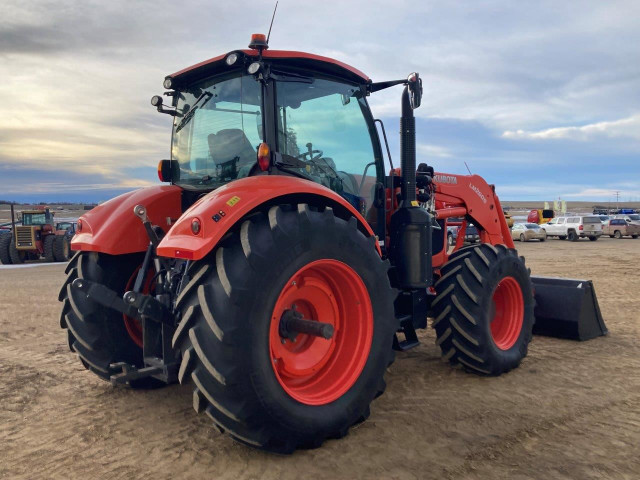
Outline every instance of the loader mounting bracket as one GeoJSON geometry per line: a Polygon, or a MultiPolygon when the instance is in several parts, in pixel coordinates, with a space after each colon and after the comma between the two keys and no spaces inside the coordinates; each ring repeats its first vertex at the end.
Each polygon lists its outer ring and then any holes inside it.
{"type": "Polygon", "coordinates": [[[424,329],[427,325],[428,294],[426,289],[415,289],[401,291],[394,304],[396,317],[399,325],[398,332],[394,337],[393,346],[394,350],[401,351],[406,351],[419,345],[419,341],[416,332],[416,328],[424,329]],[[403,333],[405,338],[402,342],[398,338],[398,333],[403,333]]]}

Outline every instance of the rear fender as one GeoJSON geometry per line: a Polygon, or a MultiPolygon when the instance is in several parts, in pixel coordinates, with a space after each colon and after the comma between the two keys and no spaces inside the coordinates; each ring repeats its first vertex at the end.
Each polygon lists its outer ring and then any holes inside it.
{"type": "MultiPolygon", "coordinates": [[[[321,203],[332,207],[340,217],[352,216],[356,218],[360,229],[368,236],[375,236],[370,226],[358,211],[343,198],[331,190],[319,184],[303,179],[295,177],[268,175],[270,176],[255,176],[236,180],[213,191],[201,199],[188,209],[163,239],[157,249],[158,254],[165,257],[199,260],[206,256],[213,249],[223,236],[247,214],[265,204],[277,204],[279,198],[285,203],[293,198],[297,201],[309,203],[321,203]],[[196,235],[192,231],[192,223],[195,219],[200,222],[200,230],[196,235]]],[[[380,254],[380,248],[376,241],[376,248],[380,254]]]]}
{"type": "Polygon", "coordinates": [[[80,217],[82,224],[82,230],[76,233],[71,242],[72,250],[93,251],[116,255],[145,251],[149,243],[149,239],[141,221],[133,212],[134,206],[141,204],[146,207],[148,216],[152,224],[156,225],[166,232],[170,229],[171,224],[181,216],[181,188],[173,185],[162,185],[137,190],[123,194],[97,206],[80,217]]]}

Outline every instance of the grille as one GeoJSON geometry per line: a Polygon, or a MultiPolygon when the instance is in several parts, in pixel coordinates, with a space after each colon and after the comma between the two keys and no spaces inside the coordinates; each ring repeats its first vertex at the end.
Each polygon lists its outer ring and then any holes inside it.
{"type": "Polygon", "coordinates": [[[33,235],[33,229],[30,227],[16,227],[17,245],[19,247],[32,247],[34,242],[33,235]]]}

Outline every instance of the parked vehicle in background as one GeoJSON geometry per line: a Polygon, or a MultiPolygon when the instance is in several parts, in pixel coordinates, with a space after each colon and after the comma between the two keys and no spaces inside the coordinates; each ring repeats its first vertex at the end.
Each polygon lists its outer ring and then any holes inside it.
{"type": "Polygon", "coordinates": [[[603,225],[607,223],[607,222],[612,218],[608,215],[600,214],[602,215],[597,215],[600,219],[603,225]]]}
{"type": "Polygon", "coordinates": [[[514,226],[514,220],[511,215],[511,214],[503,210],[504,215],[507,222],[508,227],[511,228],[514,226]]]}
{"type": "MultiPolygon", "coordinates": [[[[462,219],[458,218],[452,218],[447,221],[447,243],[449,247],[453,246],[457,240],[459,230],[462,224],[462,219]]],[[[464,242],[466,244],[471,244],[479,242],[479,236],[477,228],[473,224],[469,223],[466,226],[464,242]]]]}
{"type": "Polygon", "coordinates": [[[533,223],[516,223],[511,230],[512,239],[517,240],[523,242],[536,239],[542,242],[546,241],[547,235],[544,229],[537,224],[533,223]]]}
{"type": "Polygon", "coordinates": [[[634,213],[632,214],[619,214],[612,217],[615,219],[621,219],[630,224],[640,225],[640,214],[636,214],[634,213]]]}
{"type": "Polygon", "coordinates": [[[70,221],[54,224],[54,215],[49,208],[44,206],[39,208],[22,212],[20,225],[16,224],[15,231],[11,231],[8,235],[2,234],[0,241],[0,261],[4,264],[18,264],[28,260],[36,260],[42,257],[49,262],[59,262],[68,261],[71,255],[70,243],[75,231],[75,223],[70,221]]]}
{"type": "Polygon", "coordinates": [[[630,236],[637,239],[640,234],[640,225],[636,224],[630,223],[621,218],[614,218],[606,222],[603,226],[603,234],[608,235],[613,238],[617,238],[619,239],[625,236],[630,236]]]}
{"type": "Polygon", "coordinates": [[[539,209],[535,210],[531,210],[528,215],[527,220],[528,223],[544,224],[548,222],[555,217],[554,210],[550,209],[539,209]]]}
{"type": "Polygon", "coordinates": [[[602,223],[599,217],[591,215],[592,216],[575,216],[557,217],[542,226],[548,237],[554,236],[560,238],[561,240],[568,239],[571,241],[576,241],[580,238],[589,238],[590,241],[596,241],[602,234],[602,223]]]}

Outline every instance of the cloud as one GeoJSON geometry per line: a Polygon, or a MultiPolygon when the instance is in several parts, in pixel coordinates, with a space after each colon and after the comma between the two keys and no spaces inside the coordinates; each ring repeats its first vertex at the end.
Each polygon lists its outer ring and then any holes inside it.
{"type": "Polygon", "coordinates": [[[550,128],[539,131],[530,132],[521,130],[511,131],[505,131],[502,136],[508,139],[521,139],[532,140],[565,139],[582,141],[593,140],[599,137],[628,137],[640,140],[640,113],[632,116],[618,120],[612,121],[605,121],[579,126],[560,127],[550,128]]]}

